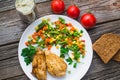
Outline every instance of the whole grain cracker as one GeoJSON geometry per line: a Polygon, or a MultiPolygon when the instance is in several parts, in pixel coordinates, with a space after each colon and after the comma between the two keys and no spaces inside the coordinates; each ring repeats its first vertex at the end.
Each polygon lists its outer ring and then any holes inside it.
{"type": "Polygon", "coordinates": [[[109,33],[103,35],[93,44],[93,48],[100,57],[104,63],[108,63],[113,56],[117,53],[120,48],[120,35],[109,33]]]}

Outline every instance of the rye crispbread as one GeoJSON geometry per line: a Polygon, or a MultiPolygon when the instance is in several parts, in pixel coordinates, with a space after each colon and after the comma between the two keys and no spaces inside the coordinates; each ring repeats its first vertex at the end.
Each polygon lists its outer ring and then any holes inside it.
{"type": "Polygon", "coordinates": [[[120,62],[120,49],[115,55],[113,58],[113,60],[118,61],[120,62]]]}
{"type": "Polygon", "coordinates": [[[103,35],[93,44],[93,48],[100,57],[104,63],[108,63],[111,58],[119,51],[120,47],[120,35],[109,33],[103,35]]]}

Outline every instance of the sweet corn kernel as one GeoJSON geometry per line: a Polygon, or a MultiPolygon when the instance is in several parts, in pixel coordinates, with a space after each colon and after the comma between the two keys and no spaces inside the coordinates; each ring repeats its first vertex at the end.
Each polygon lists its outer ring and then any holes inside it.
{"type": "Polygon", "coordinates": [[[76,43],[78,46],[80,44],[78,40],[76,43]]]}
{"type": "Polygon", "coordinates": [[[35,30],[38,30],[39,29],[37,25],[35,28],[35,30]]]}
{"type": "Polygon", "coordinates": [[[73,61],[74,59],[74,55],[71,55],[70,57],[73,61]]]}
{"type": "Polygon", "coordinates": [[[76,60],[78,61],[76,62],[80,62],[80,58],[76,60]]]}
{"type": "Polygon", "coordinates": [[[32,40],[35,44],[36,40],[35,39],[32,40]]]}
{"type": "Polygon", "coordinates": [[[42,18],[42,21],[47,20],[44,18],[42,18]]]}
{"type": "Polygon", "coordinates": [[[50,37],[50,34],[47,34],[48,37],[50,37]]]}
{"type": "Polygon", "coordinates": [[[59,39],[59,36],[57,36],[56,39],[59,39]]]}
{"type": "Polygon", "coordinates": [[[32,35],[31,37],[29,34],[28,39],[32,39],[32,35]]]}
{"type": "Polygon", "coordinates": [[[73,41],[73,44],[77,43],[75,42],[77,41],[73,41]]]}
{"type": "Polygon", "coordinates": [[[84,45],[84,42],[79,43],[82,45],[84,45]]]}
{"type": "Polygon", "coordinates": [[[70,31],[71,34],[73,34],[73,31],[70,31]]]}
{"type": "Polygon", "coordinates": [[[56,48],[59,49],[59,46],[57,44],[56,48]]]}
{"type": "Polygon", "coordinates": [[[65,37],[65,41],[68,41],[67,37],[66,39],[65,37]]]}
{"type": "Polygon", "coordinates": [[[56,39],[52,38],[51,37],[52,41],[56,41],[54,40],[56,39]]]}
{"type": "Polygon", "coordinates": [[[61,35],[60,33],[59,37],[63,36],[61,35]]]}
{"type": "Polygon", "coordinates": [[[80,34],[80,36],[83,36],[83,34],[80,34]]]}
{"type": "Polygon", "coordinates": [[[79,29],[75,28],[76,31],[79,31],[77,30],[79,29]]]}
{"type": "Polygon", "coordinates": [[[46,20],[50,21],[52,19],[49,18],[46,20]]]}
{"type": "Polygon", "coordinates": [[[54,40],[50,40],[50,43],[54,42],[52,41],[54,40]]]}

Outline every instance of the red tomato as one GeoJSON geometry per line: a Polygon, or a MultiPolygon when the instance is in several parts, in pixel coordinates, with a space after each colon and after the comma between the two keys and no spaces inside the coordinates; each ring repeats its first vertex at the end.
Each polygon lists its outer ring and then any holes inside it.
{"type": "Polygon", "coordinates": [[[67,15],[72,18],[78,18],[80,13],[80,9],[76,6],[74,5],[72,5],[68,7],[67,11],[67,15]]]}
{"type": "Polygon", "coordinates": [[[59,14],[63,12],[65,8],[65,5],[63,0],[53,0],[51,3],[51,7],[53,12],[57,14],[59,14]]]}
{"type": "Polygon", "coordinates": [[[94,15],[90,13],[87,13],[83,14],[80,20],[81,23],[86,29],[91,28],[96,24],[96,19],[94,15]]]}

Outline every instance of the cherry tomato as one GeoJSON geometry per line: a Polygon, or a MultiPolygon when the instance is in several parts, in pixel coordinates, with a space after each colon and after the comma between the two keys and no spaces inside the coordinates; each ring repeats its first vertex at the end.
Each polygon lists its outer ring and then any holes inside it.
{"type": "Polygon", "coordinates": [[[59,14],[63,12],[65,8],[65,5],[63,0],[52,0],[51,4],[51,8],[54,13],[59,14]]]}
{"type": "Polygon", "coordinates": [[[78,18],[80,13],[80,9],[76,6],[74,5],[72,5],[68,7],[67,11],[67,15],[72,18],[78,18]]]}
{"type": "Polygon", "coordinates": [[[94,27],[96,23],[96,19],[94,15],[90,13],[87,13],[83,14],[80,20],[80,22],[86,29],[94,27]]]}

